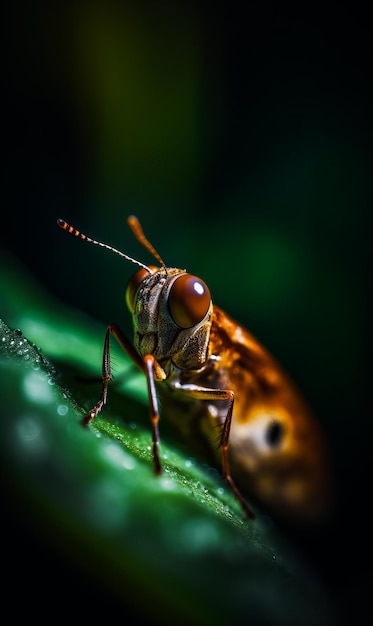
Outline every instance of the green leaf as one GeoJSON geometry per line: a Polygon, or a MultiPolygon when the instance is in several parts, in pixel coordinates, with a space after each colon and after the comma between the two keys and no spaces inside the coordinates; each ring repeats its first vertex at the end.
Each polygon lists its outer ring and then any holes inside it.
{"type": "Polygon", "coordinates": [[[104,329],[93,320],[65,307],[48,296],[22,269],[16,270],[13,262],[5,262],[0,275],[3,320],[0,324],[0,385],[3,411],[0,426],[1,453],[6,477],[14,498],[30,521],[30,528],[38,528],[37,539],[64,555],[72,570],[88,568],[91,576],[127,610],[132,610],[141,619],[160,624],[247,624],[325,625],[333,623],[333,611],[321,583],[269,518],[259,513],[257,521],[248,522],[218,472],[193,455],[165,423],[161,423],[162,476],[154,477],[145,380],[113,341],[113,360],[116,364],[116,377],[109,391],[109,405],[88,429],[81,426],[81,417],[97,400],[100,389],[100,370],[104,329]]]}

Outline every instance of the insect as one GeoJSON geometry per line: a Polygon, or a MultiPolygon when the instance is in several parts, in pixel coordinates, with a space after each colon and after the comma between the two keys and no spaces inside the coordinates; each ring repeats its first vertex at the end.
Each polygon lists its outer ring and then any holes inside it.
{"type": "Polygon", "coordinates": [[[155,475],[161,473],[158,398],[162,405],[162,413],[177,426],[184,438],[194,443],[207,458],[219,466],[227,483],[248,517],[253,519],[256,515],[243,494],[248,495],[278,517],[295,522],[311,522],[317,520],[325,509],[329,498],[329,478],[327,445],[321,429],[288,376],[265,348],[244,328],[213,303],[208,287],[203,280],[182,269],[167,266],[144,234],[137,217],[129,216],[128,224],[138,241],[151,253],[158,265],[146,265],[109,245],[88,237],[60,218],[56,223],[65,231],[87,242],[107,249],[140,267],[127,284],[126,301],[133,318],[134,339],[132,344],[116,324],[108,325],[105,336],[102,365],[102,390],[97,403],[83,420],[86,425],[95,418],[107,402],[109,382],[112,378],[110,360],[110,339],[112,335],[145,375],[147,382],[155,475]]]}

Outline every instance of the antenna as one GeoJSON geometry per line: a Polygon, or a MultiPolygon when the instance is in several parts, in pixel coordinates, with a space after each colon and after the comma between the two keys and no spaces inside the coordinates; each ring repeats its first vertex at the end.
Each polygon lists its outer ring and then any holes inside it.
{"type": "MultiPolygon", "coordinates": [[[[57,219],[57,225],[68,233],[73,235],[87,242],[101,247],[113,252],[118,255],[133,263],[138,265],[143,268],[149,273],[151,274],[152,272],[149,267],[115,248],[114,247],[89,237],[72,226],[62,219],[57,219]]],[[[164,263],[154,249],[155,255],[152,251],[152,248],[149,243],[148,245],[144,244],[147,249],[151,251],[157,260],[161,261],[164,268],[164,263]]],[[[140,225],[137,218],[133,218],[138,225],[140,235],[141,237],[142,231],[140,225]]],[[[142,241],[131,226],[134,233],[138,240],[142,243],[142,241]]],[[[145,242],[147,242],[146,238],[143,236],[145,242]]]]}
{"type": "Polygon", "coordinates": [[[154,257],[158,261],[165,271],[167,275],[166,265],[159,254],[153,246],[145,236],[139,221],[137,217],[133,215],[130,215],[127,220],[128,224],[130,227],[136,238],[154,257]]]}

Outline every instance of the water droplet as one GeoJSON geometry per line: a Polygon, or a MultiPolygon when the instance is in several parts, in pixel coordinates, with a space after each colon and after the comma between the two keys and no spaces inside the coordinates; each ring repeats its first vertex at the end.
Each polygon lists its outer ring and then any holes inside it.
{"type": "Polygon", "coordinates": [[[68,406],[64,404],[62,404],[57,407],[57,413],[62,416],[66,415],[68,412],[68,406]]]}
{"type": "Polygon", "coordinates": [[[26,396],[31,400],[40,403],[47,404],[54,401],[54,396],[51,389],[46,385],[46,381],[44,377],[34,372],[32,372],[24,378],[23,385],[23,389],[26,396]]]}
{"type": "Polygon", "coordinates": [[[176,486],[173,480],[169,477],[162,477],[160,481],[163,489],[164,489],[168,491],[174,490],[176,487],[176,486]]]}
{"type": "Polygon", "coordinates": [[[16,424],[17,435],[25,450],[32,455],[42,453],[46,448],[46,441],[40,424],[37,418],[31,415],[27,415],[20,418],[16,424]]]}
{"type": "Polygon", "coordinates": [[[40,435],[40,425],[32,418],[27,417],[20,420],[17,426],[18,433],[23,440],[24,441],[31,441],[37,439],[40,435]]]}
{"type": "Polygon", "coordinates": [[[122,486],[118,481],[111,480],[104,476],[99,483],[97,480],[85,493],[85,497],[81,512],[86,515],[89,520],[90,524],[94,524],[96,528],[103,530],[107,533],[110,527],[115,531],[120,528],[122,533],[126,520],[126,501],[122,486]]]}
{"type": "Polygon", "coordinates": [[[213,524],[209,521],[203,519],[196,518],[194,519],[186,519],[184,523],[180,527],[180,532],[183,539],[185,537],[188,550],[195,550],[199,552],[202,550],[209,551],[219,548],[220,542],[220,537],[219,533],[213,524]]]}

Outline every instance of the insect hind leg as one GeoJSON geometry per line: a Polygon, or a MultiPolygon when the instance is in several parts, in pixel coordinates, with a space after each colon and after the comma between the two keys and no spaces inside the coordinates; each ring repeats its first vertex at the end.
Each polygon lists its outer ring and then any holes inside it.
{"type": "Polygon", "coordinates": [[[182,384],[178,382],[174,382],[173,387],[181,391],[190,397],[202,400],[224,401],[229,400],[227,414],[224,421],[219,445],[222,455],[222,473],[230,489],[240,504],[244,512],[249,519],[255,519],[255,515],[235,484],[231,475],[230,470],[228,451],[229,438],[232,419],[234,400],[234,391],[227,389],[208,388],[193,384],[182,384]]]}
{"type": "Polygon", "coordinates": [[[229,487],[249,519],[255,519],[255,515],[254,513],[237,487],[234,482],[230,472],[230,468],[228,450],[228,445],[233,411],[234,397],[233,392],[227,392],[231,394],[230,401],[226,417],[223,426],[220,442],[222,457],[222,473],[229,487]]]}

